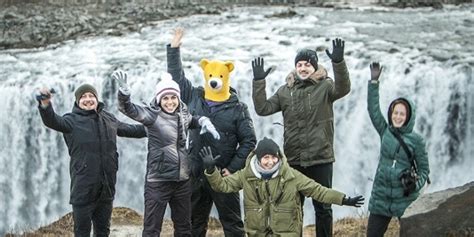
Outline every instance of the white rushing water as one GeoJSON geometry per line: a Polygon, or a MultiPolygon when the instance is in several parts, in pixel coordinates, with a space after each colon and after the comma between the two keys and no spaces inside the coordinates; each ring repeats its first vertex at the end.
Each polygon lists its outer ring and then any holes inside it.
{"type": "MultiPolygon", "coordinates": [[[[204,58],[234,61],[235,70],[232,74],[232,86],[238,90],[241,100],[249,105],[258,139],[268,136],[282,144],[283,128],[273,122],[282,122],[281,114],[261,118],[255,114],[251,98],[251,59],[263,55],[267,66],[276,64],[278,69],[267,78],[267,94],[271,96],[284,81],[285,76],[294,66],[295,50],[304,47],[331,47],[331,38],[340,37],[346,40],[345,57],[351,75],[352,89],[350,94],[335,103],[335,132],[336,162],[334,166],[333,187],[350,195],[363,194],[368,200],[378,159],[379,139],[369,120],[366,101],[370,61],[380,61],[384,68],[381,78],[381,104],[384,115],[390,101],[400,96],[406,96],[417,104],[416,130],[426,138],[431,170],[432,184],[425,191],[430,192],[461,185],[474,179],[473,141],[474,125],[474,87],[472,67],[474,63],[473,44],[474,32],[472,15],[474,9],[471,5],[462,7],[448,7],[441,10],[424,9],[402,10],[379,8],[364,8],[341,10],[314,8],[295,8],[299,15],[291,18],[267,17],[286,9],[278,7],[237,8],[220,15],[201,15],[160,22],[139,32],[117,37],[100,37],[66,42],[62,44],[34,50],[14,50],[0,51],[0,94],[5,95],[0,106],[0,235],[6,231],[30,229],[49,223],[70,211],[69,198],[69,157],[61,134],[46,128],[42,123],[33,96],[35,89],[44,86],[54,87],[57,92],[53,101],[57,114],[71,112],[75,88],[82,83],[91,83],[98,88],[101,100],[107,104],[107,108],[123,120],[133,122],[117,112],[116,89],[109,75],[118,67],[129,72],[133,101],[149,101],[160,73],[166,69],[165,45],[171,40],[173,27],[181,26],[186,29],[181,52],[187,76],[200,86],[203,82],[199,61],[204,58]]],[[[120,161],[115,206],[126,206],[143,212],[143,192],[146,158],[146,140],[118,138],[120,161]]],[[[334,206],[335,218],[367,214],[367,204],[361,209],[334,206]]],[[[333,75],[329,57],[320,49],[319,60],[333,75]]],[[[306,201],[305,224],[313,223],[312,206],[306,201]]]]}

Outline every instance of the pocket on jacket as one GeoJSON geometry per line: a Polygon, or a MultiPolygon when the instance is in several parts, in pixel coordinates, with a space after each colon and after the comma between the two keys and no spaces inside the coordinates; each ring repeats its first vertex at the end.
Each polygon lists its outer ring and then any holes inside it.
{"type": "Polygon", "coordinates": [[[301,228],[302,223],[301,222],[298,217],[297,208],[281,207],[274,207],[273,210],[274,215],[272,215],[272,227],[276,233],[277,232],[281,233],[284,232],[294,232],[301,228]]]}
{"type": "Polygon", "coordinates": [[[258,206],[245,206],[244,208],[245,212],[245,216],[244,220],[245,224],[249,230],[261,230],[261,231],[265,230],[267,225],[266,222],[267,220],[265,214],[264,216],[264,211],[262,207],[258,206]]]}
{"type": "Polygon", "coordinates": [[[87,161],[87,152],[86,154],[85,152],[81,154],[80,158],[75,159],[74,163],[73,164],[73,169],[76,175],[84,174],[88,166],[87,161]]]}

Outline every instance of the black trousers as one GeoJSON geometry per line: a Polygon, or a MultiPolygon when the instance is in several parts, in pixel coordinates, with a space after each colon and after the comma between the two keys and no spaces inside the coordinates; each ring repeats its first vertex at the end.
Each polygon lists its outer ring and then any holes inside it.
{"type": "Polygon", "coordinates": [[[383,237],[385,233],[392,218],[392,217],[374,214],[370,214],[369,216],[367,230],[367,237],[383,237]]]}
{"type": "Polygon", "coordinates": [[[150,182],[146,182],[145,187],[145,200],[144,227],[142,236],[154,236],[152,237],[160,236],[163,219],[167,205],[169,204],[171,211],[171,217],[174,227],[174,236],[191,236],[191,183],[189,179],[185,181],[170,181],[150,182]]]}
{"type": "Polygon", "coordinates": [[[206,178],[204,176],[199,178],[192,178],[192,184],[193,189],[192,196],[192,232],[194,237],[205,237],[207,230],[209,217],[213,202],[217,209],[220,221],[223,227],[225,236],[228,237],[240,237],[245,235],[244,230],[243,223],[241,219],[240,198],[238,193],[223,193],[215,192],[210,186],[206,178]]]}
{"type": "MultiPolygon", "coordinates": [[[[315,213],[316,231],[316,237],[328,237],[332,236],[332,230],[333,216],[332,211],[331,204],[325,204],[314,200],[312,201],[315,213]]],[[[292,165],[293,168],[299,171],[308,177],[314,180],[324,186],[332,189],[333,163],[327,163],[329,164],[313,165],[315,166],[304,167],[296,165],[292,165]]],[[[301,195],[301,204],[303,209],[305,196],[301,195]]]]}
{"type": "Polygon", "coordinates": [[[91,225],[93,225],[94,235],[99,237],[105,236],[109,236],[110,230],[110,222],[112,210],[113,206],[112,201],[99,201],[84,205],[73,205],[74,234],[75,237],[89,237],[91,232],[91,225]]]}

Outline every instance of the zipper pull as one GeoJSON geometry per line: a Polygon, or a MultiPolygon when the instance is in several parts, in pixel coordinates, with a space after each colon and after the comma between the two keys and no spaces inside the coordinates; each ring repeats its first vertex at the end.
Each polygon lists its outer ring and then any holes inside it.
{"type": "Polygon", "coordinates": [[[397,161],[394,159],[393,161],[392,168],[396,168],[395,167],[397,161]]]}

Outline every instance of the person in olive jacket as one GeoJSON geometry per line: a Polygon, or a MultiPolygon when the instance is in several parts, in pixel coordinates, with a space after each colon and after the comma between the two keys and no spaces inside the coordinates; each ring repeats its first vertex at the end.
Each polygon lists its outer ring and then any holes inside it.
{"type": "Polygon", "coordinates": [[[202,116],[192,116],[189,112],[186,105],[180,100],[180,90],[178,84],[172,80],[170,73],[164,73],[156,87],[155,93],[149,106],[141,106],[131,102],[131,93],[127,81],[127,73],[119,70],[111,75],[119,84],[118,98],[120,111],[130,118],[146,126],[148,133],[148,143],[147,166],[145,188],[145,203],[143,237],[147,236],[154,237],[160,236],[165,210],[169,203],[174,230],[174,236],[191,236],[191,189],[190,174],[187,143],[189,144],[188,130],[195,128],[201,128],[201,133],[210,132],[217,141],[220,137],[209,118],[202,116]]]}
{"type": "Polygon", "coordinates": [[[219,218],[223,227],[225,236],[239,237],[244,235],[243,223],[241,219],[240,200],[239,193],[219,193],[212,190],[203,175],[203,168],[202,161],[199,157],[199,151],[204,147],[210,146],[214,154],[220,155],[215,165],[221,170],[223,176],[227,176],[245,167],[245,160],[249,153],[255,148],[256,138],[254,129],[247,105],[240,101],[236,91],[231,87],[226,94],[230,96],[223,101],[214,101],[206,99],[205,95],[209,92],[201,86],[194,86],[191,81],[186,78],[181,61],[180,51],[181,39],[183,35],[183,29],[178,27],[175,31],[171,44],[167,45],[167,63],[168,71],[179,85],[181,92],[181,98],[188,106],[189,110],[192,114],[209,117],[222,138],[218,141],[206,134],[199,136],[199,131],[190,131],[191,142],[190,147],[190,155],[192,172],[191,177],[193,189],[192,198],[192,216],[193,236],[206,236],[207,226],[213,202],[218,212],[219,218]]]}
{"type": "Polygon", "coordinates": [[[139,138],[146,137],[145,128],[141,125],[132,125],[120,122],[114,115],[104,110],[104,104],[99,102],[96,89],[88,84],[82,84],[75,92],[75,102],[71,113],[60,116],[55,113],[51,100],[52,95],[49,89],[43,88],[37,98],[39,102],[39,110],[43,123],[48,127],[62,133],[70,154],[70,175],[71,179],[70,200],[73,208],[74,236],[90,236],[92,221],[95,236],[108,236],[110,231],[110,222],[115,192],[116,176],[118,169],[118,156],[116,142],[116,136],[139,138]]]}
{"type": "Polygon", "coordinates": [[[376,237],[383,236],[392,217],[401,217],[406,209],[419,195],[420,190],[428,179],[429,173],[429,164],[424,140],[420,135],[413,131],[415,123],[415,107],[413,103],[404,98],[399,98],[391,102],[388,112],[388,124],[381,113],[379,102],[379,79],[382,69],[379,63],[374,62],[370,65],[371,73],[371,79],[368,84],[368,95],[367,99],[368,109],[371,121],[380,137],[381,145],[378,165],[369,202],[369,217],[367,231],[367,236],[372,237],[376,237]],[[410,169],[411,165],[409,157],[394,134],[398,134],[403,140],[414,157],[417,165],[417,176],[412,185],[404,187],[401,180],[401,175],[404,170],[410,169]]]}
{"type": "Polygon", "coordinates": [[[254,152],[250,153],[247,159],[245,168],[227,177],[223,177],[214,169],[215,158],[210,150],[203,148],[201,155],[206,167],[206,176],[214,190],[220,192],[236,192],[243,189],[244,200],[245,228],[247,236],[277,236],[298,237],[302,236],[302,227],[303,223],[300,193],[319,202],[360,207],[364,200],[361,195],[353,198],[347,197],[342,193],[323,186],[294,169],[288,165],[286,157],[273,140],[265,138],[258,143],[254,152]]]}
{"type": "MultiPolygon", "coordinates": [[[[327,188],[332,188],[333,164],[335,160],[333,143],[334,137],[333,105],[335,101],[347,95],[350,90],[349,74],[343,56],[345,42],[337,38],[333,42],[333,53],[326,52],[330,59],[331,57],[335,80],[329,78],[326,69],[318,63],[318,59],[316,51],[309,49],[300,49],[295,58],[295,69],[286,78],[286,83],[279,88],[274,95],[267,99],[265,78],[270,73],[271,68],[265,71],[263,58],[257,58],[252,62],[253,76],[253,88],[252,95],[256,113],[261,116],[266,116],[282,111],[284,123],[284,150],[287,156],[289,165],[327,188]]],[[[316,217],[316,233],[317,237],[332,236],[332,222],[333,222],[331,205],[312,200],[316,217]]]]}

